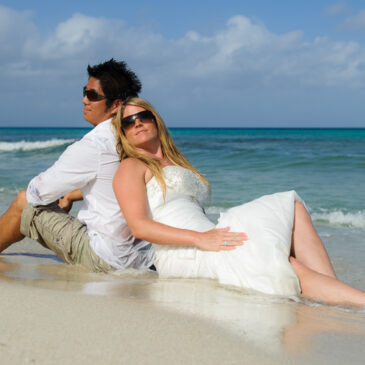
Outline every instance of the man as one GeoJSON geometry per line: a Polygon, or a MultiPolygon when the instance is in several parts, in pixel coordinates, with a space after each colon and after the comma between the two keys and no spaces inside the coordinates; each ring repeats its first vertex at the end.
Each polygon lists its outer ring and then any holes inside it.
{"type": "Polygon", "coordinates": [[[26,236],[36,240],[46,247],[52,250],[67,263],[83,265],[94,271],[107,271],[128,268],[149,268],[153,263],[153,253],[149,242],[137,240],[132,236],[119,208],[112,189],[112,180],[119,163],[115,139],[112,131],[111,118],[117,111],[123,100],[130,96],[137,96],[141,88],[141,84],[136,75],[128,69],[126,64],[112,59],[104,63],[88,68],[89,79],[83,93],[84,119],[93,125],[94,129],[77,142],[68,147],[55,163],[49,169],[32,179],[26,191],[20,192],[9,208],[0,218],[0,252],[26,236]],[[73,201],[83,199],[83,204],[76,219],[66,213],[71,209],[73,201]],[[56,200],[61,199],[58,207],[56,200]]]}

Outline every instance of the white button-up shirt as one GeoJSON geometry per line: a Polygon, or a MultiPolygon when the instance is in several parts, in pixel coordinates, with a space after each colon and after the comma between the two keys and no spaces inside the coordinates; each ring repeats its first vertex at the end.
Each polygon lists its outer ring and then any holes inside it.
{"type": "Polygon", "coordinates": [[[153,250],[148,242],[135,239],[129,229],[114,195],[112,185],[113,177],[120,163],[116,148],[116,142],[112,131],[111,118],[99,124],[79,141],[69,146],[52,166],[31,180],[27,189],[27,201],[34,206],[50,204],[67,193],[76,189],[81,189],[83,197],[83,204],[78,214],[78,219],[87,226],[87,230],[90,238],[90,244],[95,253],[116,269],[121,269],[129,267],[136,268],[147,268],[153,264],[153,250]]]}

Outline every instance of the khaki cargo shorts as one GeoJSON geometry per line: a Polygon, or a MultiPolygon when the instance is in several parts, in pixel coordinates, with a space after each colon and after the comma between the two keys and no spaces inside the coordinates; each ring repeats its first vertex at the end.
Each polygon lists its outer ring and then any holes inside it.
{"type": "Polygon", "coordinates": [[[20,230],[22,234],[32,239],[37,241],[45,247],[56,253],[56,255],[69,264],[80,264],[95,272],[103,272],[114,271],[115,269],[98,256],[93,250],[90,245],[89,238],[86,227],[80,221],[66,213],[55,203],[45,206],[34,207],[27,202],[22,214],[20,230]]]}

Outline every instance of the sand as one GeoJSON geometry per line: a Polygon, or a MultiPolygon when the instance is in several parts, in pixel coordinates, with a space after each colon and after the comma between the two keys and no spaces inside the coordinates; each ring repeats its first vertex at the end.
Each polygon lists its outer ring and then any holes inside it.
{"type": "Polygon", "coordinates": [[[158,309],[147,304],[133,301],[123,301],[116,298],[86,296],[72,293],[2,284],[0,288],[2,293],[0,321],[3,327],[0,346],[2,364],[146,364],[210,364],[221,363],[234,364],[242,360],[252,361],[258,359],[266,364],[265,357],[242,344],[238,339],[218,331],[207,323],[158,309]]]}
{"type": "Polygon", "coordinates": [[[362,364],[365,353],[365,316],[363,311],[333,307],[301,301],[296,298],[282,298],[235,290],[217,285],[214,281],[194,280],[160,280],[155,273],[144,273],[136,271],[118,272],[112,275],[90,273],[81,267],[63,264],[49,251],[27,239],[11,247],[0,257],[0,321],[1,325],[0,348],[1,364],[212,364],[362,364]]]}

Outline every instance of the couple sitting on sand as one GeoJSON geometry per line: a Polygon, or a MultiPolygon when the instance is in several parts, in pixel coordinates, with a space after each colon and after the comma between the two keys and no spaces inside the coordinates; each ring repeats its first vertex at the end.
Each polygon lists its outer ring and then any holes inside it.
{"type": "Polygon", "coordinates": [[[162,119],[150,103],[137,97],[142,87],[137,77],[124,63],[112,60],[88,68],[89,80],[83,91],[84,118],[95,127],[79,141],[69,146],[52,167],[31,180],[26,191],[20,192],[9,208],[0,218],[0,252],[26,236],[36,240],[70,264],[80,264],[92,270],[105,272],[129,268],[142,269],[156,269],[160,277],[211,278],[223,284],[279,295],[299,295],[335,304],[347,303],[365,306],[365,293],[338,281],[324,247],[299,196],[293,191],[269,195],[230,209],[221,215],[217,227],[206,217],[202,205],[209,192],[209,184],[205,177],[191,165],[174,144],[162,119]],[[77,220],[68,214],[73,202],[84,199],[77,220]]]}

